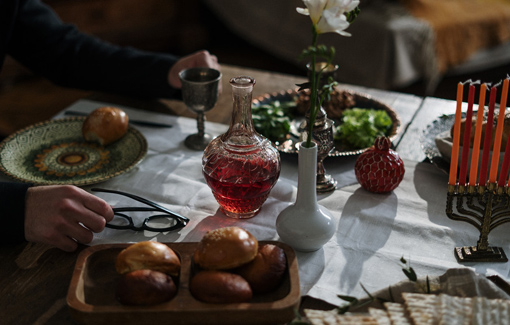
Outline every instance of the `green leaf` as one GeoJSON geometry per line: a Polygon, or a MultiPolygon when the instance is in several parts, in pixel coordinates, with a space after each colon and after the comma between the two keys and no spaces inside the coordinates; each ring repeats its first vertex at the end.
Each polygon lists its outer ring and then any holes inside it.
{"type": "Polygon", "coordinates": [[[329,57],[332,58],[335,56],[336,51],[335,47],[331,46],[329,49],[329,57]]]}
{"type": "Polygon", "coordinates": [[[417,276],[413,268],[411,267],[407,268],[404,268],[402,269],[404,273],[408,278],[411,281],[416,282],[417,280],[417,276]]]}
{"type": "Polygon", "coordinates": [[[401,257],[400,261],[404,264],[404,267],[402,269],[403,272],[407,277],[410,281],[416,282],[417,280],[417,275],[414,270],[407,261],[403,258],[405,257],[401,257]]]}
{"type": "Polygon", "coordinates": [[[290,118],[292,117],[291,110],[295,105],[295,101],[287,101],[283,102],[277,101],[273,101],[266,104],[252,106],[252,116],[253,124],[257,132],[274,142],[284,140],[287,135],[290,131],[290,125],[291,127],[290,118]]]}
{"type": "Polygon", "coordinates": [[[338,314],[344,314],[348,311],[351,306],[348,304],[346,305],[337,307],[336,310],[338,314]]]}
{"type": "Polygon", "coordinates": [[[374,298],[370,293],[364,286],[361,282],[360,285],[364,291],[368,296],[372,301],[374,298]]]}
{"type": "Polygon", "coordinates": [[[350,25],[357,17],[361,11],[359,7],[357,7],[351,11],[347,13],[346,14],[347,21],[348,21],[350,25]]]}
{"type": "Polygon", "coordinates": [[[298,92],[306,89],[310,89],[311,87],[311,82],[305,82],[307,83],[297,84],[295,85],[299,87],[298,92]]]}
{"type": "Polygon", "coordinates": [[[386,111],[382,110],[358,108],[353,108],[343,111],[342,122],[336,129],[335,140],[341,142],[346,146],[353,149],[360,149],[369,147],[373,145],[376,138],[380,136],[388,136],[393,122],[386,111]]]}
{"type": "Polygon", "coordinates": [[[350,303],[357,303],[358,301],[359,300],[355,297],[343,295],[337,295],[337,297],[341,299],[350,303]]]}

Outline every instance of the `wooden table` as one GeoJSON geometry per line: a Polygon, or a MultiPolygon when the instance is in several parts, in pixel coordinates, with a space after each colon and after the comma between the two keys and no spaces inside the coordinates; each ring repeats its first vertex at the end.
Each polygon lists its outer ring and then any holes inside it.
{"type": "MultiPolygon", "coordinates": [[[[232,110],[231,86],[229,82],[231,78],[245,75],[255,78],[256,82],[253,93],[254,99],[264,95],[298,89],[297,85],[308,81],[304,76],[296,76],[260,70],[224,65],[222,68],[222,92],[219,97],[216,106],[210,111],[206,113],[206,120],[208,121],[229,124],[232,110]]],[[[409,123],[412,119],[416,111],[421,106],[422,98],[417,96],[406,94],[375,89],[358,86],[342,84],[338,86],[371,96],[398,111],[400,118],[405,123],[409,123]]],[[[95,94],[89,98],[93,100],[115,103],[122,105],[164,113],[193,118],[197,117],[193,112],[189,111],[182,101],[176,100],[155,100],[151,101],[132,98],[121,97],[116,95],[104,94],[95,94]]],[[[395,143],[397,144],[405,132],[401,132],[395,143]]],[[[408,124],[402,124],[402,131],[406,128],[408,124]]]]}
{"type": "MultiPolygon", "coordinates": [[[[14,245],[3,245],[0,249],[0,324],[68,324],[73,323],[66,304],[66,296],[75,263],[78,255],[86,246],[81,246],[74,253],[67,253],[45,245],[29,243],[14,245]]],[[[296,88],[295,84],[305,81],[304,77],[299,77],[228,66],[224,66],[223,71],[223,92],[215,108],[207,114],[207,120],[229,124],[232,104],[231,103],[229,79],[236,76],[247,75],[254,77],[257,82],[254,92],[254,98],[266,93],[271,93],[296,88]]],[[[396,141],[414,149],[405,154],[404,158],[423,160],[416,136],[427,123],[426,119],[420,120],[413,119],[422,104],[422,98],[410,95],[351,86],[342,85],[356,91],[368,94],[394,108],[399,108],[400,116],[404,123],[401,134],[396,141]],[[412,121],[413,129],[406,129],[412,121]]],[[[180,101],[144,101],[97,94],[92,99],[127,105],[133,107],[186,116],[194,117],[180,101]]],[[[439,105],[450,105],[451,101],[443,101],[439,105]]]]}
{"type": "MultiPolygon", "coordinates": [[[[214,108],[205,114],[207,121],[229,124],[232,110],[231,86],[229,82],[231,78],[239,76],[249,76],[255,78],[256,82],[253,93],[253,99],[262,95],[292,89],[297,89],[296,84],[306,82],[306,77],[288,75],[266,71],[224,65],[221,70],[222,74],[221,85],[222,91],[214,108]]],[[[181,100],[144,100],[133,98],[128,98],[110,94],[99,93],[91,96],[90,99],[94,100],[114,103],[122,105],[164,113],[193,118],[197,116],[187,108],[181,100]]]]}

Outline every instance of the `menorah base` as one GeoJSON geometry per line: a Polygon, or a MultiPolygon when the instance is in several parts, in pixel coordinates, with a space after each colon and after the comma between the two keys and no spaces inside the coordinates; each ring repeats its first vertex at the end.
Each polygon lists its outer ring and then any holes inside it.
{"type": "Polygon", "coordinates": [[[480,250],[475,246],[466,246],[462,247],[455,247],[455,253],[456,257],[459,262],[507,262],[508,259],[505,253],[501,247],[493,247],[489,246],[486,250],[480,250]]]}

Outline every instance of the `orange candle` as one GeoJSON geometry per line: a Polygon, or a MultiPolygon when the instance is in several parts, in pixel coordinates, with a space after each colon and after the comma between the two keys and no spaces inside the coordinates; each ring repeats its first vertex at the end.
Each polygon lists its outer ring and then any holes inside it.
{"type": "Polygon", "coordinates": [[[466,116],[465,128],[463,141],[463,145],[461,159],[461,163],[459,175],[459,185],[465,185],[466,181],[467,169],[469,157],[470,143],[471,133],[471,129],[473,110],[475,87],[474,85],[470,85],[469,89],[468,102],[468,108],[466,116]]]}
{"type": "Polygon", "coordinates": [[[455,185],[457,176],[458,157],[459,153],[460,131],[461,125],[461,113],[463,93],[463,84],[458,82],[457,93],[457,104],[454,124],[453,141],[451,156],[450,166],[449,181],[449,185],[455,185]]]}
{"type": "Polygon", "coordinates": [[[509,80],[505,78],[503,85],[500,107],[496,129],[496,131],[493,149],[493,153],[491,161],[489,180],[490,183],[495,183],[497,175],[499,162],[500,150],[501,145],[505,114],[507,97],[508,92],[509,80]]]}
{"type": "Polygon", "coordinates": [[[496,97],[497,89],[496,87],[492,87],[490,93],[490,97],[485,135],[482,154],[482,161],[480,169],[479,182],[479,186],[486,186],[486,181],[488,169],[488,164],[490,152],[491,148],[490,148],[492,136],[494,109],[496,97]]]}
{"type": "Polygon", "coordinates": [[[475,186],[477,182],[477,176],[479,159],[479,155],[481,138],[484,109],[485,107],[486,87],[485,83],[481,85],[479,99],[479,104],[476,123],[474,140],[473,145],[473,151],[471,159],[469,182],[469,186],[475,186]]]}

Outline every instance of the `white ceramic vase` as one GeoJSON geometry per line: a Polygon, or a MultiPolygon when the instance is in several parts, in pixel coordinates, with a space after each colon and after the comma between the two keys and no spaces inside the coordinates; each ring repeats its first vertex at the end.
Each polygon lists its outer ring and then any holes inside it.
{"type": "Polygon", "coordinates": [[[331,239],[336,231],[336,222],[328,210],[317,203],[316,184],[317,146],[314,142],[313,147],[309,148],[304,147],[304,142],[301,142],[298,156],[298,190],[296,202],[283,210],[277,218],[276,223],[277,232],[282,241],[286,243],[298,251],[309,252],[318,250],[331,239]]]}

